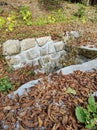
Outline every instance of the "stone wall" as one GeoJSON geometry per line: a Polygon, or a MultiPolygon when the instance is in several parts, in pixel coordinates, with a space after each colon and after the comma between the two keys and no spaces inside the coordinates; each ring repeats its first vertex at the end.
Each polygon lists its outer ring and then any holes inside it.
{"type": "Polygon", "coordinates": [[[51,72],[55,69],[58,68],[58,69],[63,67],[63,65],[66,55],[67,55],[65,50],[64,49],[64,42],[60,41],[53,41],[50,36],[46,36],[48,37],[35,38],[37,39],[32,38],[28,38],[21,41],[17,40],[9,40],[4,43],[3,44],[3,55],[4,55],[6,60],[9,65],[10,66],[14,69],[18,69],[25,66],[34,66],[37,73],[37,71],[39,71],[44,73],[45,72],[51,72]]]}

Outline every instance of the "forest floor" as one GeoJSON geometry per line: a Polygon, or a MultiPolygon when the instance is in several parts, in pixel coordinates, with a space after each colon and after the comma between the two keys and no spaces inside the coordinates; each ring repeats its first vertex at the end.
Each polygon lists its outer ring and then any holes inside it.
{"type": "MultiPolygon", "coordinates": [[[[72,44],[80,45],[89,44],[87,43],[95,44],[97,47],[97,7],[90,7],[92,6],[86,7],[85,5],[85,12],[81,18],[77,17],[77,18],[73,17],[72,18],[73,14],[77,12],[79,15],[77,4],[73,4],[65,2],[62,5],[62,11],[66,17],[66,21],[60,21],[52,23],[42,24],[40,26],[40,22],[37,23],[39,24],[29,26],[25,24],[20,25],[22,26],[17,25],[14,27],[12,31],[6,31],[5,27],[0,30],[0,79],[7,77],[10,82],[12,86],[12,88],[6,93],[9,93],[15,90],[23,84],[34,79],[37,79],[41,77],[45,77],[47,75],[39,73],[40,74],[35,75],[33,72],[34,67],[25,67],[21,69],[14,71],[10,69],[5,60],[2,54],[2,44],[9,39],[17,39],[21,40],[26,38],[39,37],[44,36],[51,35],[53,39],[55,39],[60,40],[63,33],[64,32],[68,31],[72,31],[72,30],[80,32],[82,36],[79,41],[72,41],[72,44]]],[[[79,98],[76,100],[72,100],[76,97],[73,95],[65,95],[62,101],[65,102],[67,99],[68,101],[66,105],[69,106],[64,114],[58,116],[62,116],[62,120],[61,118],[60,121],[67,125],[63,126],[59,124],[58,122],[57,127],[52,118],[46,115],[46,111],[50,111],[50,115],[51,113],[49,106],[45,109],[45,113],[41,113],[37,121],[36,117],[37,119],[36,113],[35,118],[36,122],[40,121],[40,126],[42,126],[41,123],[42,125],[44,118],[42,121],[43,116],[47,116],[48,124],[51,124],[50,128],[47,129],[50,130],[60,129],[65,130],[78,130],[80,129],[85,130],[84,125],[80,125],[76,120],[74,114],[74,112],[75,106],[80,105],[84,106],[90,92],[95,91],[97,90],[97,72],[90,73],[86,73],[80,72],[79,73],[75,72],[74,74],[68,75],[66,76],[59,76],[63,83],[63,81],[64,77],[68,80],[64,82],[69,82],[66,84],[71,84],[71,82],[72,82],[71,88],[76,89],[79,98]],[[64,116],[72,107],[72,111],[70,111],[70,115],[64,116]],[[78,85],[78,80],[80,83],[80,88],[75,86],[78,85]],[[79,74],[77,78],[75,74],[75,73],[79,74]],[[84,87],[84,83],[87,87],[85,89],[84,87]],[[91,83],[91,88],[88,88],[88,87],[91,83]],[[77,81],[73,82],[75,78],[76,80],[77,81]],[[64,122],[63,117],[66,119],[64,122]],[[86,84],[90,81],[90,84],[86,84]],[[70,77],[72,81],[69,80],[70,77]],[[87,79],[84,81],[82,80],[87,79]],[[83,92],[81,93],[78,92],[83,92]]],[[[0,15],[3,17],[7,17],[11,11],[16,11],[18,6],[24,5],[28,6],[33,15],[33,22],[37,19],[42,16],[47,17],[51,15],[53,11],[48,11],[38,5],[38,1],[36,0],[7,0],[7,5],[0,5],[0,15]]],[[[24,118],[20,117],[13,119],[14,118],[8,116],[11,120],[12,123],[16,122],[17,118],[21,123],[22,121],[20,130],[26,130],[26,127],[30,129],[34,126],[29,126],[29,123],[24,118]]],[[[10,101],[8,101],[5,97],[6,92],[0,92],[0,111],[4,109],[7,106],[11,106],[10,101]],[[5,102],[4,104],[4,100],[6,100],[5,102]]],[[[3,118],[7,116],[6,113],[1,112],[0,119],[0,121],[5,119],[3,118]]],[[[60,88],[55,88],[57,87],[53,86],[52,90],[56,91],[60,90],[61,92],[60,88]]],[[[16,97],[15,103],[20,102],[21,105],[22,97],[18,102],[18,97],[16,97]]],[[[6,119],[6,123],[9,124],[9,129],[13,129],[11,125],[10,125],[6,119]]],[[[29,103],[32,94],[30,92],[29,97],[29,101],[27,100],[29,103]]],[[[57,76],[53,75],[53,78],[57,79],[58,78],[59,79],[57,76]]],[[[36,94],[34,97],[37,97],[37,90],[34,88],[36,92],[36,94]]],[[[58,80],[60,86],[61,83],[62,82],[58,80]]],[[[44,95],[45,91],[50,91],[46,89],[43,93],[44,95]]],[[[16,111],[16,105],[13,109],[16,111]]],[[[59,112],[59,108],[57,108],[56,111],[59,112]]],[[[22,110],[26,107],[22,106],[22,110]]],[[[46,128],[47,126],[47,122],[45,122],[46,128]]],[[[33,102],[35,102],[35,99],[33,99],[33,102]]],[[[27,116],[29,117],[29,116],[30,111],[27,116]]],[[[58,99],[55,99],[59,101],[59,96],[58,99]]],[[[1,3],[3,1],[1,0],[0,0],[1,3]]],[[[53,115],[55,116],[53,112],[52,110],[53,115]]],[[[49,84],[46,82],[45,80],[46,84],[49,84]]],[[[2,85],[1,81],[0,85],[2,85]]],[[[25,95],[24,98],[26,100],[25,95]]],[[[36,127],[38,124],[36,123],[36,127]]],[[[27,114],[26,111],[25,114],[27,114]]],[[[39,89],[41,88],[36,88],[39,89]]],[[[33,124],[35,123],[34,121],[33,124]]]]}

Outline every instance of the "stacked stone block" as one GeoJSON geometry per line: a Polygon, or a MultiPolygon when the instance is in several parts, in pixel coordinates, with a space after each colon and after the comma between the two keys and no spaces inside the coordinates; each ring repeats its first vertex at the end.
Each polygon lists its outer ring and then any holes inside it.
{"type": "Polygon", "coordinates": [[[45,73],[46,72],[50,72],[54,71],[55,68],[60,68],[64,65],[62,64],[65,60],[66,52],[64,49],[64,42],[60,41],[53,41],[50,36],[46,36],[48,37],[35,38],[28,38],[21,41],[17,40],[10,40],[6,41],[3,45],[3,55],[4,55],[6,60],[9,65],[10,66],[14,69],[18,69],[25,66],[38,66],[36,70],[35,69],[36,73],[38,71],[45,73]]]}

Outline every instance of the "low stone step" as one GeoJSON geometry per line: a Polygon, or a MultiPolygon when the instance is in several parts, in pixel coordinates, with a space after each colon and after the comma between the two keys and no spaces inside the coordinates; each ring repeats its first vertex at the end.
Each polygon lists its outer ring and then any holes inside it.
{"type": "Polygon", "coordinates": [[[70,52],[72,47],[72,49],[76,49],[77,52],[78,50],[78,54],[90,59],[93,59],[97,57],[97,48],[96,47],[92,48],[91,48],[87,46],[77,46],[73,45],[73,46],[66,44],[65,45],[64,49],[69,52],[70,52]]]}

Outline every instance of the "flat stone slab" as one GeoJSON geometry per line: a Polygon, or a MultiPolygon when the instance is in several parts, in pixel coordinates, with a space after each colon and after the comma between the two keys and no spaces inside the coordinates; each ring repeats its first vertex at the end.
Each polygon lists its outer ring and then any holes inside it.
{"type": "MultiPolygon", "coordinates": [[[[88,46],[74,46],[76,45],[72,46],[72,48],[76,49],[78,52],[78,54],[83,56],[87,58],[91,58],[89,59],[93,58],[93,60],[96,56],[97,58],[97,48],[95,47],[92,48],[87,45],[88,46]]],[[[64,47],[66,51],[70,52],[71,50],[71,45],[65,44],[65,47],[64,47]]]]}

